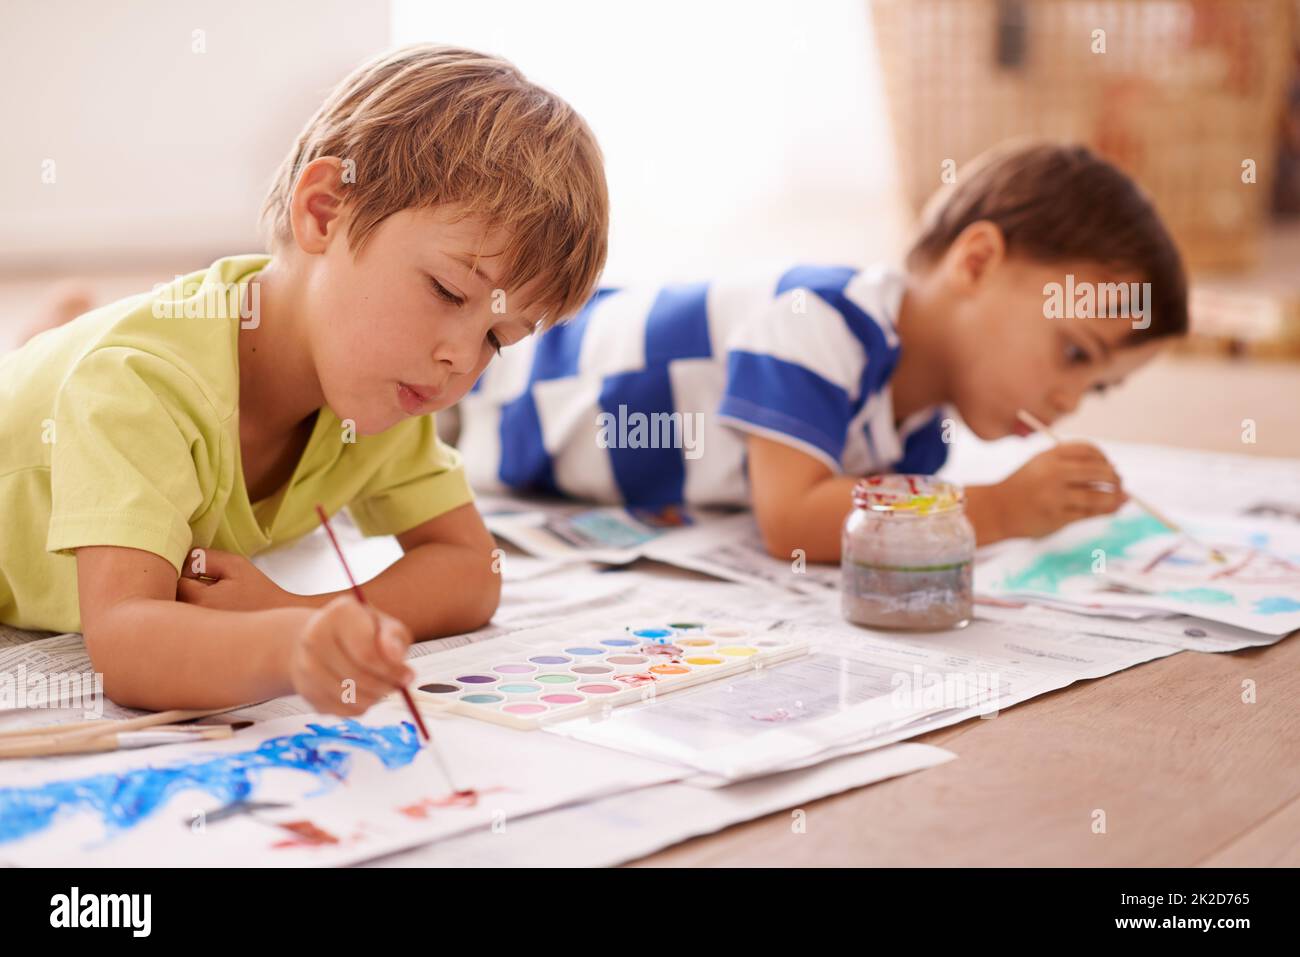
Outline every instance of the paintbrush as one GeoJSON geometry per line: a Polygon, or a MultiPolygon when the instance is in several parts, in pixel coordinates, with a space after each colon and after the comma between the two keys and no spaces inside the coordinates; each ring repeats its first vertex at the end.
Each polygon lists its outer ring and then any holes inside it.
{"type": "Polygon", "coordinates": [[[23,738],[14,738],[0,743],[0,759],[13,758],[25,758],[54,755],[92,753],[196,741],[229,739],[236,727],[226,724],[212,725],[165,725],[152,727],[146,730],[110,731],[87,737],[77,737],[70,735],[34,735],[23,738]]]}
{"type": "MultiPolygon", "coordinates": [[[[1188,533],[1179,525],[1165,515],[1149,502],[1129,490],[1124,493],[1133,502],[1174,533],[1207,552],[1216,562],[1227,563],[1227,558],[1219,550],[1200,541],[1188,533]]],[[[1018,411],[1017,416],[1026,426],[1049,437],[1056,445],[1065,441],[1046,424],[1024,409],[1018,411]]]]}
{"type": "MultiPolygon", "coordinates": [[[[459,793],[439,750],[430,735],[408,689],[404,686],[399,686],[399,691],[414,720],[420,734],[429,745],[442,772],[452,790],[459,793]]],[[[316,510],[319,518],[338,557],[356,599],[363,606],[370,605],[352,574],[343,551],[329,523],[328,517],[321,504],[316,504],[316,510]]]]}
{"type": "Polygon", "coordinates": [[[250,707],[250,704],[244,703],[221,708],[199,710],[171,709],[122,720],[98,719],[68,723],[9,729],[0,731],[0,739],[39,737],[83,740],[110,733],[118,733],[202,718],[250,707]]]}

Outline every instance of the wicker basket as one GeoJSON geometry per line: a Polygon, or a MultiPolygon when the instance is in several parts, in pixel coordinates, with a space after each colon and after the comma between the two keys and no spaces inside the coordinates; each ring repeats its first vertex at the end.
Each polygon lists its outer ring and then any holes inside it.
{"type": "Polygon", "coordinates": [[[1291,8],[1287,0],[872,0],[873,17],[904,187],[916,211],[939,185],[946,160],[960,165],[1001,140],[1025,135],[1088,143],[1134,176],[1153,197],[1193,268],[1234,269],[1251,265],[1268,208],[1280,110],[1290,49],[1291,8]],[[1243,183],[1243,162],[1253,159],[1256,183],[1243,183]]]}

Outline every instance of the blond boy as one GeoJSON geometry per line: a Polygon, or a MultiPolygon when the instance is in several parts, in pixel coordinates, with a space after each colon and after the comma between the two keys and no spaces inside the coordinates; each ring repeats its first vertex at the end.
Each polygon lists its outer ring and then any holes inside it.
{"type": "Polygon", "coordinates": [[[233,256],[144,294],[105,306],[42,334],[0,361],[0,479],[0,622],[25,628],[83,632],[94,665],[115,702],[146,708],[219,706],[297,692],[324,713],[358,714],[412,675],[403,658],[409,641],[471,630],[490,620],[500,596],[490,537],[473,504],[459,455],[437,438],[433,414],[458,401],[501,348],[564,319],[589,296],[605,259],[608,211],[601,157],[588,127],[565,102],[527,81],[509,62],[464,50],[420,45],[377,58],[348,76],[305,127],[276,177],[264,208],[271,255],[233,256]],[[396,535],[405,555],[365,587],[375,613],[345,595],[291,596],[255,569],[247,557],[315,529],[317,502],[331,514],[346,506],[366,535],[396,535]]]}

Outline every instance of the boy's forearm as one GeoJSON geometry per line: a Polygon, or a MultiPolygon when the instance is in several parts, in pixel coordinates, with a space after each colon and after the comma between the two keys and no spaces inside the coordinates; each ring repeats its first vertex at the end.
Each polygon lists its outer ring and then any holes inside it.
{"type": "Polygon", "coordinates": [[[975,530],[977,546],[984,546],[1012,536],[1012,532],[1007,527],[1006,518],[999,488],[995,485],[965,487],[967,516],[975,530]]]}
{"type": "Polygon", "coordinates": [[[810,487],[776,519],[768,523],[774,528],[762,527],[765,544],[774,557],[793,559],[797,548],[808,562],[839,563],[841,555],[841,539],[844,522],[853,508],[852,493],[858,479],[852,476],[830,476],[810,487]]]}
{"type": "Polygon", "coordinates": [[[288,666],[293,644],[312,612],[306,608],[281,608],[250,612],[221,611],[166,599],[139,598],[119,603],[85,637],[95,669],[104,674],[105,694],[119,704],[151,710],[174,708],[203,709],[264,700],[293,692],[288,666]]]}
{"type": "MultiPolygon", "coordinates": [[[[431,542],[414,548],[379,575],[362,586],[368,602],[406,624],[417,641],[467,633],[488,623],[498,607],[500,595],[500,573],[492,555],[467,546],[431,542]]],[[[295,604],[317,607],[348,591],[299,597],[295,604]]]]}

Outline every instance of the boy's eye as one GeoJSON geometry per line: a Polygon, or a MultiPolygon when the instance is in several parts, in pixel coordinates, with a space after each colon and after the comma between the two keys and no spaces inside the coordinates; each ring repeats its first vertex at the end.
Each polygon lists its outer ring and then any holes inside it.
{"type": "Polygon", "coordinates": [[[1096,384],[1092,387],[1092,391],[1099,394],[1104,394],[1108,390],[1109,386],[1107,383],[1101,382],[1096,384]]]}
{"type": "Polygon", "coordinates": [[[457,306],[463,305],[464,300],[452,293],[435,278],[430,275],[429,280],[437,294],[446,301],[457,306]]]}
{"type": "Polygon", "coordinates": [[[1090,361],[1090,357],[1086,350],[1072,342],[1066,341],[1064,353],[1066,361],[1068,365],[1085,364],[1090,361]]]}
{"type": "Polygon", "coordinates": [[[503,347],[499,339],[494,332],[489,331],[486,337],[488,342],[496,354],[500,354],[503,347]]]}

